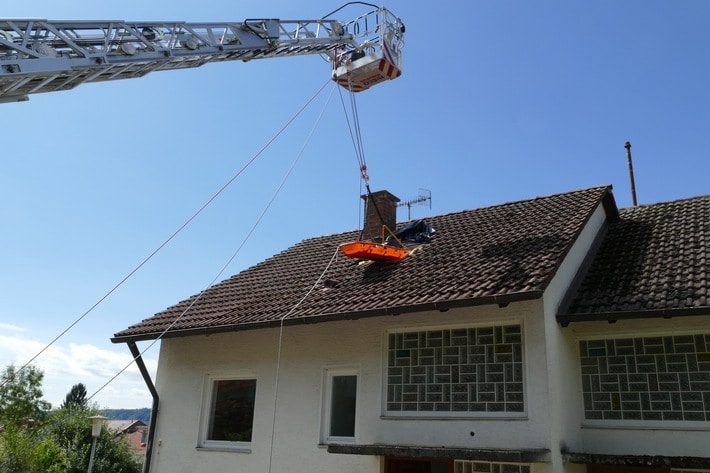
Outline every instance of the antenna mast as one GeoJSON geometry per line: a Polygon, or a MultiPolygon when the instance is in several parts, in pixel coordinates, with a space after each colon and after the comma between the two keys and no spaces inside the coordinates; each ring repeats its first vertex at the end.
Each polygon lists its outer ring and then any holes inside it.
{"type": "Polygon", "coordinates": [[[411,220],[411,209],[412,205],[420,204],[429,201],[429,207],[431,210],[431,191],[427,189],[420,188],[418,196],[416,198],[407,200],[399,203],[397,207],[407,206],[408,210],[408,220],[411,220]]]}
{"type": "Polygon", "coordinates": [[[635,183],[633,169],[631,153],[631,145],[629,141],[626,141],[625,146],[627,154],[627,159],[629,172],[631,191],[632,198],[632,202],[633,206],[637,206],[637,200],[636,196],[635,183]]]}

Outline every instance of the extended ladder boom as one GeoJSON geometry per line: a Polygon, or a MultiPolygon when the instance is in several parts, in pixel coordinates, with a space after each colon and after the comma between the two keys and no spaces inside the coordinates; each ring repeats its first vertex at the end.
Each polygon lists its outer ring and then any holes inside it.
{"type": "Polygon", "coordinates": [[[51,21],[35,19],[0,19],[0,103],[27,100],[29,94],[67,90],[84,83],[141,77],[153,71],[196,67],[212,62],[317,54],[325,55],[331,62],[333,79],[352,90],[361,90],[382,80],[398,77],[401,70],[400,50],[403,44],[404,25],[385,8],[378,8],[351,21],[343,23],[331,19],[306,20],[250,19],[236,23],[138,22],[112,21],[51,21]],[[380,78],[373,76],[370,71],[374,64],[379,71],[380,78]]]}

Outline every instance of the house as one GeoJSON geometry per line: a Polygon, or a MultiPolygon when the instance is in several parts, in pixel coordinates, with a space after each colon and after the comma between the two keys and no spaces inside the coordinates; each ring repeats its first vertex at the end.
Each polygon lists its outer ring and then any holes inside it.
{"type": "MultiPolygon", "coordinates": [[[[547,472],[652,472],[710,471],[710,305],[708,299],[710,196],[618,209],[610,186],[601,186],[426,218],[435,233],[412,246],[410,255],[393,262],[350,260],[339,251],[340,244],[358,239],[358,231],[310,238],[114,335],[113,342],[128,344],[134,354],[137,342],[161,338],[152,447],[147,459],[149,471],[352,472],[512,473],[547,472]]],[[[376,234],[383,222],[393,229],[397,198],[382,190],[370,196],[364,231],[376,234]]]]}
{"type": "Polygon", "coordinates": [[[114,433],[115,437],[120,437],[126,440],[134,455],[139,458],[145,456],[146,451],[147,431],[147,426],[142,420],[107,420],[106,425],[108,430],[114,433]]]}

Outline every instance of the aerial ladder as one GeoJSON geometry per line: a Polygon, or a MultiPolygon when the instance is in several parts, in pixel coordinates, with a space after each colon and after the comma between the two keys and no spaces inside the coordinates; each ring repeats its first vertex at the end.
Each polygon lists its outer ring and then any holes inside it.
{"type": "Polygon", "coordinates": [[[365,90],[378,83],[398,77],[401,73],[401,51],[405,29],[400,19],[381,6],[346,22],[327,18],[340,9],[321,19],[309,20],[249,19],[240,22],[214,23],[98,21],[51,21],[39,19],[0,19],[0,103],[26,101],[31,94],[70,90],[82,84],[140,77],[154,71],[192,68],[215,62],[322,54],[331,64],[331,77],[338,84],[354,92],[365,90]]]}

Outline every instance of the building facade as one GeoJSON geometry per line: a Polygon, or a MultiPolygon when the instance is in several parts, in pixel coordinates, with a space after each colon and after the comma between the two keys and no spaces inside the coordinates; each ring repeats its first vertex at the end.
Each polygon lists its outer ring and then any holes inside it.
{"type": "Polygon", "coordinates": [[[707,230],[701,224],[690,231],[652,224],[684,209],[707,216],[710,200],[703,198],[618,212],[609,187],[600,187],[429,218],[433,232],[399,262],[352,261],[337,253],[339,244],[355,237],[351,233],[308,239],[270,259],[115,335],[114,341],[132,344],[162,335],[156,386],[160,398],[148,462],[150,471],[274,471],[426,473],[631,472],[710,471],[710,311],[706,300],[707,230]],[[692,292],[669,283],[672,273],[692,292]],[[645,235],[646,252],[638,249],[639,235],[645,235]]]}

